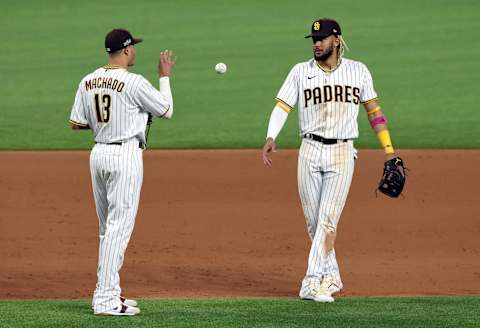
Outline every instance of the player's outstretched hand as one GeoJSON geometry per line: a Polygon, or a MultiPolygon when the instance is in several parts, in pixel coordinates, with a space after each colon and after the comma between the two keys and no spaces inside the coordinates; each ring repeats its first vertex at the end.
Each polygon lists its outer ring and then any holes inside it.
{"type": "Polygon", "coordinates": [[[272,152],[276,152],[276,145],[275,141],[271,138],[268,138],[263,148],[262,152],[262,156],[264,164],[270,167],[272,166],[272,162],[271,155],[272,152]]]}
{"type": "Polygon", "coordinates": [[[171,75],[171,71],[176,62],[176,59],[173,54],[172,50],[166,50],[160,53],[160,57],[158,67],[158,72],[160,77],[168,77],[171,75]]]}

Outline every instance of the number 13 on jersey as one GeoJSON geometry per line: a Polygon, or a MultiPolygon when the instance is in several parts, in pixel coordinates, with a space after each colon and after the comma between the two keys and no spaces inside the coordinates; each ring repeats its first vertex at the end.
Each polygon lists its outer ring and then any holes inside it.
{"type": "Polygon", "coordinates": [[[94,96],[95,106],[97,121],[101,123],[108,123],[110,119],[111,101],[111,96],[108,94],[95,94],[94,96]]]}

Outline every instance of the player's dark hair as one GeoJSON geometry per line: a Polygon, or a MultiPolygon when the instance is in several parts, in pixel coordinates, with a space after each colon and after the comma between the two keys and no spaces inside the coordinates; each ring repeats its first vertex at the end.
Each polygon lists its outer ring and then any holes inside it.
{"type": "Polygon", "coordinates": [[[110,57],[115,57],[121,54],[121,52],[125,49],[121,49],[108,53],[110,57]]]}

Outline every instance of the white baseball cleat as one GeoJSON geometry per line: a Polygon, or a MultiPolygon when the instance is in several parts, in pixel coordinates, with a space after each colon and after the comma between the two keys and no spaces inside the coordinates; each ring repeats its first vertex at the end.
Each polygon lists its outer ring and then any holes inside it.
{"type": "Polygon", "coordinates": [[[132,306],[128,306],[124,304],[120,305],[122,306],[118,306],[113,309],[107,311],[101,312],[95,312],[95,315],[101,315],[120,316],[132,316],[140,313],[140,309],[132,306]]]}
{"type": "Polygon", "coordinates": [[[334,302],[334,298],[332,297],[330,293],[321,294],[323,293],[322,292],[318,292],[314,297],[313,299],[315,302],[324,303],[330,303],[334,302]]]}
{"type": "Polygon", "coordinates": [[[128,299],[124,297],[120,296],[120,300],[122,304],[133,307],[137,307],[138,306],[138,302],[137,301],[132,299],[128,299]]]}
{"type": "Polygon", "coordinates": [[[302,283],[302,287],[299,294],[300,298],[304,300],[312,300],[318,302],[323,302],[327,303],[334,302],[333,294],[341,290],[341,283],[337,283],[333,278],[329,277],[325,277],[321,282],[317,279],[307,280],[302,283]]]}
{"type": "Polygon", "coordinates": [[[332,295],[338,292],[343,288],[343,284],[341,282],[337,282],[335,279],[330,276],[327,276],[323,278],[321,285],[322,285],[326,286],[332,295]]]}

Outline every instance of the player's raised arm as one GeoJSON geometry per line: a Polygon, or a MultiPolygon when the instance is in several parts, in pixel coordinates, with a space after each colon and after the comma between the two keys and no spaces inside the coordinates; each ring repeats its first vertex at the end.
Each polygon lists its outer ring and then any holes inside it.
{"type": "Polygon", "coordinates": [[[176,59],[173,54],[172,50],[166,50],[160,53],[160,57],[159,62],[158,69],[160,88],[160,92],[164,97],[170,104],[170,108],[162,117],[169,119],[173,116],[173,99],[170,86],[170,78],[172,71],[172,69],[176,62],[176,59]]]}
{"type": "Polygon", "coordinates": [[[386,154],[386,161],[396,157],[394,149],[392,143],[387,125],[387,121],[385,116],[379,104],[378,100],[374,99],[363,104],[367,112],[368,118],[370,125],[376,134],[379,141],[386,154]]]}
{"type": "Polygon", "coordinates": [[[158,117],[170,119],[173,115],[173,98],[170,83],[170,78],[172,69],[175,64],[175,59],[171,50],[167,50],[160,53],[160,57],[158,66],[159,84],[160,90],[155,89],[145,78],[141,83],[141,85],[138,90],[137,98],[142,109],[158,117]]]}

